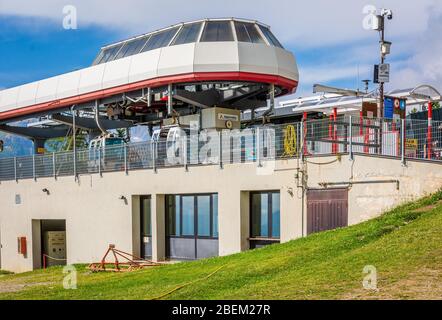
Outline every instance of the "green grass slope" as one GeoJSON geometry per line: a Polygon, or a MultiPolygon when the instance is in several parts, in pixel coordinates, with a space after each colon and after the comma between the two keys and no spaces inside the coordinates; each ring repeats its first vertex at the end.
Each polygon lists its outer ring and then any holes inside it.
{"type": "Polygon", "coordinates": [[[400,299],[405,298],[418,299],[423,298],[442,299],[442,191],[431,196],[396,208],[378,218],[350,227],[316,234],[287,243],[249,251],[230,256],[164,266],[128,273],[91,273],[83,266],[78,266],[78,288],[74,290],[64,290],[62,282],[65,275],[59,267],[20,274],[0,276],[0,299],[151,299],[155,298],[168,299],[368,299],[386,298],[400,299]],[[376,266],[378,277],[378,290],[366,290],[361,286],[364,277],[363,268],[367,265],[376,266]]]}

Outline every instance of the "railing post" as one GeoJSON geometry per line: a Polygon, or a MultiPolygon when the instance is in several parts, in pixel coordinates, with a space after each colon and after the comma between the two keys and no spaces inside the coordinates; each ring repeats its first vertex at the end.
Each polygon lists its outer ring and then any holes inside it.
{"type": "Polygon", "coordinates": [[[33,175],[33,179],[36,180],[36,168],[35,157],[35,153],[32,157],[32,165],[33,175]]]}
{"type": "Polygon", "coordinates": [[[152,166],[154,173],[157,173],[156,160],[157,144],[158,143],[152,140],[151,141],[152,157],[152,166]]]}
{"type": "Polygon", "coordinates": [[[102,157],[101,156],[101,147],[97,148],[98,150],[98,172],[101,178],[102,175],[102,171],[101,160],[102,157]]]}
{"type": "Polygon", "coordinates": [[[300,153],[300,158],[302,162],[304,159],[304,143],[305,145],[304,136],[304,122],[303,120],[300,124],[300,148],[301,152],[300,153]]]}
{"type": "Polygon", "coordinates": [[[188,159],[187,155],[188,151],[187,144],[187,136],[185,136],[182,138],[183,142],[183,162],[185,171],[188,171],[188,159]]]}
{"type": "Polygon", "coordinates": [[[404,167],[406,165],[405,158],[405,150],[406,132],[406,127],[405,119],[401,119],[401,138],[400,142],[401,150],[401,162],[404,167]]]}
{"type": "Polygon", "coordinates": [[[259,127],[257,127],[256,130],[256,141],[257,159],[257,163],[258,167],[261,167],[261,136],[260,138],[261,131],[259,127]]]}
{"type": "Polygon", "coordinates": [[[223,169],[223,156],[222,139],[222,131],[221,129],[218,133],[219,137],[218,139],[219,147],[219,168],[222,169],[223,169]]]}
{"type": "Polygon", "coordinates": [[[77,157],[76,148],[74,148],[73,155],[73,168],[74,180],[77,181],[77,157]]]}
{"type": "Polygon", "coordinates": [[[53,172],[53,176],[55,180],[56,178],[56,155],[54,151],[52,154],[52,160],[53,172]]]}
{"type": "Polygon", "coordinates": [[[127,155],[128,157],[127,152],[127,143],[124,143],[124,168],[126,176],[128,173],[128,160],[127,155]]]}
{"type": "Polygon", "coordinates": [[[18,158],[14,157],[14,174],[16,183],[18,181],[17,168],[17,159],[18,158]]]}
{"type": "Polygon", "coordinates": [[[353,132],[352,117],[350,114],[349,119],[349,152],[349,156],[350,160],[353,160],[354,156],[353,158],[353,132]]]}

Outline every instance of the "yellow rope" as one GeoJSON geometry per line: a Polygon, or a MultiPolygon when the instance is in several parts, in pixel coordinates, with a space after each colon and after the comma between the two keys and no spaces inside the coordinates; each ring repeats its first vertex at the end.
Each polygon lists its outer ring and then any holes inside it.
{"type": "Polygon", "coordinates": [[[283,156],[292,157],[297,154],[297,137],[295,127],[292,125],[288,125],[284,130],[284,151],[283,156]]]}
{"type": "Polygon", "coordinates": [[[194,283],[206,280],[212,276],[224,267],[226,265],[223,265],[205,277],[203,278],[197,279],[193,281],[180,285],[169,291],[159,296],[152,298],[152,300],[158,300],[176,291],[194,283]]]}

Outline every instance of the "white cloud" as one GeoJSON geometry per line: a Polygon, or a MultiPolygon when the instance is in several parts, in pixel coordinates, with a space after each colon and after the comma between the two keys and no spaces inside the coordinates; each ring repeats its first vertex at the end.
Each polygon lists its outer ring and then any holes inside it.
{"type": "Polygon", "coordinates": [[[176,0],[163,0],[159,1],[145,0],[108,1],[104,0],[72,0],[68,1],[46,0],[33,1],[23,0],[2,0],[0,7],[0,12],[7,14],[48,18],[59,22],[61,27],[63,17],[62,10],[64,5],[72,4],[77,7],[78,12],[79,26],[91,24],[96,24],[111,28],[122,29],[129,33],[142,33],[171,24],[182,21],[208,17],[240,17],[256,19],[271,25],[282,40],[298,45],[299,47],[317,45],[331,44],[371,37],[370,33],[362,28],[362,8],[368,4],[390,7],[394,9],[395,17],[391,24],[391,33],[397,36],[422,32],[426,27],[428,16],[428,7],[440,0],[421,0],[418,5],[414,2],[407,2],[399,0],[343,0],[339,1],[319,0],[302,1],[282,0],[271,2],[267,0],[227,0],[219,1],[197,0],[188,1],[176,0]]]}

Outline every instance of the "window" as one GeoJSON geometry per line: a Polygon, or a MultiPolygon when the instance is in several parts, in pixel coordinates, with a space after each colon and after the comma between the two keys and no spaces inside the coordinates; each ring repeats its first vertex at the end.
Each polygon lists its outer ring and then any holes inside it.
{"type": "Polygon", "coordinates": [[[278,239],[280,236],[280,192],[253,192],[251,195],[251,238],[269,238],[278,239]]]}
{"type": "Polygon", "coordinates": [[[141,236],[144,237],[151,237],[152,233],[151,216],[151,198],[149,197],[142,197],[141,200],[141,236]]]}
{"type": "Polygon", "coordinates": [[[203,195],[170,195],[166,197],[167,221],[167,236],[178,237],[213,238],[218,238],[218,199],[217,194],[205,194],[203,195]]]}
{"type": "Polygon", "coordinates": [[[194,197],[192,196],[183,196],[182,199],[182,235],[186,236],[190,236],[194,235],[194,216],[195,212],[194,203],[194,197]]]}
{"type": "Polygon", "coordinates": [[[206,23],[206,25],[202,37],[201,42],[206,42],[227,41],[233,41],[234,39],[230,21],[210,21],[206,23]]]}
{"type": "Polygon", "coordinates": [[[197,199],[198,224],[198,236],[210,236],[211,225],[210,221],[211,217],[210,216],[211,212],[210,207],[210,196],[199,196],[197,199]]]}
{"type": "Polygon", "coordinates": [[[144,52],[164,47],[168,45],[176,33],[179,28],[175,27],[164,31],[162,31],[152,35],[149,39],[144,47],[141,52],[144,52]]]}
{"type": "Polygon", "coordinates": [[[123,47],[117,55],[116,58],[117,59],[130,56],[139,53],[141,49],[144,45],[148,39],[150,37],[142,37],[125,43],[123,47]]]}
{"type": "Polygon", "coordinates": [[[196,42],[198,38],[202,25],[202,23],[191,23],[193,24],[184,25],[179,33],[173,42],[172,45],[177,45],[191,43],[196,42]]]}
{"type": "Polygon", "coordinates": [[[181,234],[181,217],[180,200],[180,196],[168,196],[166,199],[167,229],[167,234],[170,236],[180,236],[181,234]]]}
{"type": "Polygon", "coordinates": [[[115,57],[118,52],[122,46],[122,44],[118,44],[120,45],[113,46],[105,49],[100,53],[101,57],[102,58],[97,59],[96,65],[97,64],[99,64],[107,62],[114,60],[115,57]]]}
{"type": "Polygon", "coordinates": [[[259,43],[265,43],[263,39],[256,28],[254,24],[250,23],[239,22],[235,21],[235,27],[237,35],[238,41],[242,42],[259,43]]]}
{"type": "Polygon", "coordinates": [[[266,27],[259,25],[259,27],[271,45],[282,48],[284,47],[281,44],[269,29],[266,27]]]}

